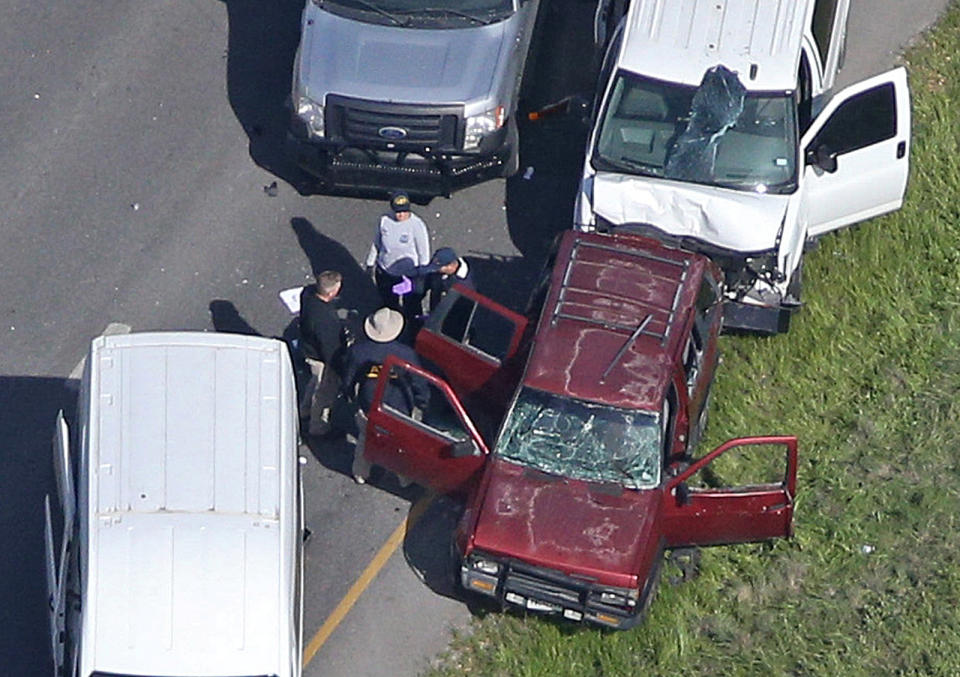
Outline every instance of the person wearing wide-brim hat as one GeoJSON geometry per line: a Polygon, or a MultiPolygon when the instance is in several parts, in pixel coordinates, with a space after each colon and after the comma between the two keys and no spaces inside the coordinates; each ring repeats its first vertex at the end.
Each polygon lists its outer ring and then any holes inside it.
{"type": "Polygon", "coordinates": [[[366,268],[371,271],[384,305],[403,312],[409,320],[420,314],[423,295],[422,285],[415,283],[408,289],[404,289],[404,276],[412,280],[418,276],[418,271],[429,264],[431,253],[428,229],[422,219],[412,212],[410,198],[405,192],[397,192],[390,198],[390,212],[381,216],[366,259],[366,268]]]}
{"type": "MultiPolygon", "coordinates": [[[[403,331],[405,323],[403,315],[397,310],[383,307],[367,317],[363,324],[365,337],[349,347],[343,382],[346,395],[354,399],[363,413],[369,411],[384,362],[388,356],[393,355],[418,367],[422,367],[419,357],[412,348],[398,340],[403,331]]],[[[425,409],[429,401],[428,383],[420,379],[410,379],[402,376],[397,378],[390,378],[382,398],[383,403],[402,413],[411,414],[414,407],[425,409]]],[[[358,452],[354,460],[354,476],[357,481],[363,483],[369,470],[369,466],[358,452]]],[[[361,436],[363,432],[363,423],[359,423],[361,436]]],[[[362,452],[362,443],[357,447],[362,452]]]]}

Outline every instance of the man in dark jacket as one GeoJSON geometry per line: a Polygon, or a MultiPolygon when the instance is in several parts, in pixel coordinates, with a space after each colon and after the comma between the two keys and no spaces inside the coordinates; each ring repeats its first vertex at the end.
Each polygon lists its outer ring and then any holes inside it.
{"type": "Polygon", "coordinates": [[[430,272],[426,275],[425,286],[430,296],[429,305],[431,312],[436,308],[443,296],[453,285],[458,283],[468,288],[476,290],[471,270],[465,260],[457,255],[456,251],[448,247],[437,249],[433,256],[428,267],[430,272]]]}
{"type": "MultiPolygon", "coordinates": [[[[348,397],[355,397],[361,413],[358,416],[358,438],[353,465],[353,476],[358,483],[364,483],[369,473],[370,464],[363,458],[363,447],[365,439],[365,415],[370,409],[384,362],[389,355],[393,355],[418,367],[422,366],[419,357],[412,348],[398,340],[404,328],[404,316],[398,311],[384,306],[368,317],[364,323],[365,339],[356,342],[347,351],[343,382],[343,387],[348,397]]],[[[418,378],[409,378],[407,374],[402,374],[389,380],[383,395],[383,402],[398,411],[408,415],[412,414],[414,407],[424,410],[429,403],[429,388],[426,382],[418,378]]]]}
{"type": "Polygon", "coordinates": [[[344,341],[343,323],[339,317],[334,302],[342,287],[342,274],[336,271],[328,270],[316,275],[316,284],[306,286],[301,294],[300,325],[300,340],[301,348],[311,372],[311,376],[300,401],[301,418],[309,418],[309,435],[322,435],[330,431],[330,409],[337,397],[340,387],[340,382],[337,372],[343,357],[344,341]]]}

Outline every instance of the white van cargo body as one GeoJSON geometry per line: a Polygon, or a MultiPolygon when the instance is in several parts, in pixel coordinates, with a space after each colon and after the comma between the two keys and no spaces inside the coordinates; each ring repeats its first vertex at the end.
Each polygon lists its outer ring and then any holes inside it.
{"type": "Polygon", "coordinates": [[[294,377],[286,345],[273,339],[217,333],[147,333],[98,337],[91,344],[80,393],[75,441],[80,447],[75,469],[70,460],[69,434],[62,412],[58,418],[54,462],[64,521],[62,541],[55,547],[49,496],[46,501],[52,644],[57,674],[84,677],[114,676],[189,677],[299,676],[301,672],[302,562],[302,517],[298,454],[298,428],[294,377]]]}

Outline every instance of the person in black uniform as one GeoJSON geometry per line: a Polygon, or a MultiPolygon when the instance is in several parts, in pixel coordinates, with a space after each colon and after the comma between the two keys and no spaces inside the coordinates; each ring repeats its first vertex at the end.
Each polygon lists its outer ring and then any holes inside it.
{"type": "Polygon", "coordinates": [[[465,259],[459,257],[454,249],[447,247],[443,247],[435,251],[428,267],[429,271],[425,278],[425,290],[429,295],[429,307],[431,312],[436,308],[445,293],[455,284],[459,283],[471,289],[476,289],[471,270],[465,259]]]}
{"type": "MultiPolygon", "coordinates": [[[[394,355],[418,367],[422,366],[420,359],[412,348],[398,340],[403,330],[405,322],[401,312],[384,306],[368,317],[364,323],[365,338],[354,343],[346,352],[346,365],[343,377],[343,387],[347,396],[354,398],[359,407],[357,423],[359,430],[353,465],[353,477],[359,483],[365,483],[371,465],[363,458],[362,452],[365,439],[366,415],[371,406],[383,363],[389,355],[394,355]]],[[[412,414],[414,407],[423,410],[427,408],[430,394],[427,383],[421,379],[403,374],[388,381],[383,397],[383,402],[396,410],[408,415],[412,414]]]]}
{"type": "Polygon", "coordinates": [[[342,274],[336,271],[328,270],[317,275],[315,284],[304,287],[300,299],[300,345],[311,374],[300,401],[301,420],[309,418],[308,433],[312,435],[323,435],[330,431],[330,409],[337,397],[340,387],[340,380],[337,373],[342,361],[345,344],[344,326],[334,303],[342,288],[342,274]]]}

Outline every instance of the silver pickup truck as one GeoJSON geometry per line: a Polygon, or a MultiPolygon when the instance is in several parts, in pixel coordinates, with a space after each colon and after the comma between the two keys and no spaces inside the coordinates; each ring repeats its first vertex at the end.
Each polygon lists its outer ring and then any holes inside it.
{"type": "Polygon", "coordinates": [[[307,0],[302,19],[302,37],[294,65],[288,150],[298,164],[330,187],[387,190],[403,189],[417,194],[438,195],[517,171],[519,161],[516,110],[523,69],[535,23],[538,0],[345,0],[307,0]]]}

